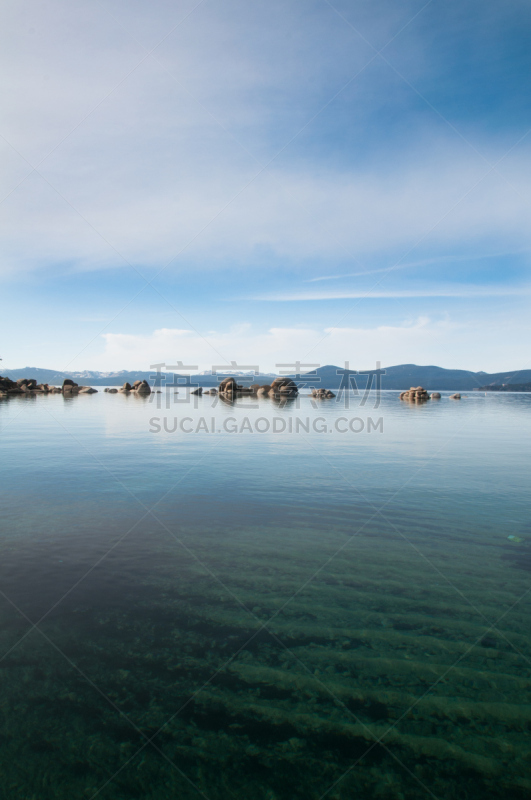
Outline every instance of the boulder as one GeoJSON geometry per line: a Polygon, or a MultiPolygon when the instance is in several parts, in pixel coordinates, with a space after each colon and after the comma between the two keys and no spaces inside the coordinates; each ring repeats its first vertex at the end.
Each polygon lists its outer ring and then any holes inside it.
{"type": "Polygon", "coordinates": [[[108,386],[107,388],[106,386],[103,391],[106,392],[110,391],[109,390],[108,386]]]}
{"type": "Polygon", "coordinates": [[[190,394],[192,395],[196,395],[200,396],[203,394],[203,390],[202,387],[199,387],[193,390],[192,390],[190,394]]]}
{"type": "Polygon", "coordinates": [[[66,387],[70,386],[71,387],[75,387],[79,385],[72,380],[70,379],[65,379],[63,382],[63,389],[66,387]]]}
{"type": "Polygon", "coordinates": [[[267,385],[259,388],[256,392],[257,396],[266,396],[270,394],[271,388],[271,387],[267,385]]]}
{"type": "Polygon", "coordinates": [[[115,388],[110,388],[106,391],[108,391],[108,393],[116,393],[119,391],[115,388]]]}
{"type": "Polygon", "coordinates": [[[238,387],[236,380],[232,377],[227,377],[220,382],[219,387],[219,393],[233,393],[237,391],[238,387]]]}
{"type": "Polygon", "coordinates": [[[271,385],[271,391],[281,394],[294,395],[298,393],[298,388],[296,384],[292,379],[288,378],[279,377],[274,379],[271,385]]]}
{"type": "Polygon", "coordinates": [[[139,380],[138,380],[134,382],[132,388],[135,389],[143,383],[143,381],[139,380]]]}
{"type": "Polygon", "coordinates": [[[449,399],[460,400],[461,398],[461,394],[459,393],[455,393],[451,395],[449,399]]]}
{"type": "Polygon", "coordinates": [[[313,388],[310,396],[321,399],[326,399],[333,398],[336,396],[331,390],[324,388],[317,389],[313,388]]]}
{"type": "Polygon", "coordinates": [[[400,399],[406,401],[421,403],[426,401],[430,399],[430,396],[427,391],[422,387],[411,387],[408,391],[400,392],[400,399]]]}
{"type": "Polygon", "coordinates": [[[97,393],[97,390],[92,387],[82,387],[79,391],[80,394],[90,394],[97,393]]]}
{"type": "Polygon", "coordinates": [[[123,390],[126,391],[131,391],[131,387],[130,383],[126,382],[125,382],[122,387],[123,390]]]}
{"type": "Polygon", "coordinates": [[[140,383],[140,384],[136,386],[136,393],[139,394],[144,395],[151,394],[151,389],[147,381],[145,380],[141,382],[140,383]]]}
{"type": "Polygon", "coordinates": [[[441,394],[438,392],[433,392],[431,395],[431,399],[441,399],[441,394]]]}

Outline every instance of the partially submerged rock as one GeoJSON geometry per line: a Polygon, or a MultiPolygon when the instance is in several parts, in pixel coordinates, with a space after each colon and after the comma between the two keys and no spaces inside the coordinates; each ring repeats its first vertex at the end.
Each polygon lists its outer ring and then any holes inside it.
{"type": "Polygon", "coordinates": [[[0,394],[3,396],[18,395],[29,396],[35,396],[39,394],[61,393],[67,396],[75,395],[79,393],[90,394],[97,393],[96,389],[86,386],[80,386],[71,379],[64,379],[62,387],[55,387],[48,384],[37,384],[36,379],[22,378],[14,381],[6,377],[0,377],[0,394]]]}
{"type": "Polygon", "coordinates": [[[233,377],[227,377],[220,382],[219,387],[219,392],[223,394],[231,394],[236,393],[238,389],[238,385],[236,381],[233,377]]]}
{"type": "Polygon", "coordinates": [[[461,394],[459,393],[455,393],[451,395],[449,399],[460,400],[461,398],[461,394]]]}
{"type": "Polygon", "coordinates": [[[423,387],[419,386],[417,387],[412,387],[408,390],[401,393],[400,395],[400,399],[405,401],[416,402],[424,402],[430,399],[430,396],[427,391],[423,387]]]}
{"type": "Polygon", "coordinates": [[[116,393],[146,395],[151,394],[152,390],[147,380],[137,380],[132,385],[128,382],[126,382],[119,388],[105,388],[103,392],[112,393],[116,393]]]}
{"type": "Polygon", "coordinates": [[[320,399],[327,399],[337,397],[331,390],[324,388],[317,389],[313,388],[311,394],[312,397],[320,399]]]}
{"type": "MultiPolygon", "coordinates": [[[[224,379],[220,382],[219,389],[219,394],[223,396],[253,395],[261,397],[269,395],[273,395],[294,396],[298,394],[298,390],[297,386],[293,380],[289,378],[275,378],[271,384],[262,385],[254,384],[248,387],[238,384],[235,378],[231,376],[224,379]]],[[[212,394],[216,390],[209,392],[212,394]]]]}
{"type": "Polygon", "coordinates": [[[298,392],[298,388],[296,384],[292,379],[288,378],[278,377],[273,380],[270,391],[275,394],[280,394],[290,396],[295,396],[298,392]]]}
{"type": "Polygon", "coordinates": [[[234,377],[227,377],[220,382],[219,387],[219,394],[227,396],[248,395],[256,393],[255,388],[241,385],[237,383],[234,377]]]}

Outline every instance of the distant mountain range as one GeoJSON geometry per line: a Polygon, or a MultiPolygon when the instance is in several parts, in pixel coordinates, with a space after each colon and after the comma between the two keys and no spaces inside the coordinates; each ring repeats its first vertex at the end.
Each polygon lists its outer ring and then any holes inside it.
{"type": "MultiPolygon", "coordinates": [[[[418,366],[411,363],[384,368],[381,375],[381,389],[405,390],[413,386],[422,386],[429,391],[444,390],[522,391],[522,385],[531,384],[531,369],[491,374],[483,372],[446,369],[435,366],[418,366]]],[[[136,371],[101,372],[97,371],[66,372],[30,367],[5,371],[4,375],[14,380],[21,378],[34,378],[40,383],[60,385],[66,377],[91,386],[118,386],[126,382],[132,383],[137,380],[148,380],[151,385],[156,384],[154,371],[136,371]]],[[[311,387],[336,389],[349,385],[353,388],[365,389],[370,375],[373,389],[376,385],[375,370],[358,371],[346,370],[334,365],[327,365],[300,376],[289,375],[302,389],[311,387]]],[[[171,373],[161,373],[158,385],[191,385],[207,387],[217,386],[221,378],[233,375],[243,386],[256,383],[267,384],[275,377],[274,373],[240,373],[230,372],[214,375],[207,373],[188,376],[171,373]]]]}
{"type": "Polygon", "coordinates": [[[479,391],[483,391],[518,392],[526,392],[531,393],[531,381],[530,383],[516,384],[509,384],[499,385],[495,384],[479,387],[479,391]]]}

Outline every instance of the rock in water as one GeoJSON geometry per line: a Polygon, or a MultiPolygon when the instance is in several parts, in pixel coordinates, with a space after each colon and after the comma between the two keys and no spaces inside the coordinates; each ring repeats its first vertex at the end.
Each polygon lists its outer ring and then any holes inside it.
{"type": "Polygon", "coordinates": [[[400,399],[406,401],[422,403],[430,399],[430,395],[428,393],[424,388],[419,386],[420,387],[412,387],[407,391],[402,392],[400,395],[400,399]]]}
{"type": "Polygon", "coordinates": [[[278,394],[289,395],[293,396],[298,394],[298,388],[296,384],[292,379],[285,377],[279,377],[274,379],[271,385],[271,392],[278,394]]]}
{"type": "Polygon", "coordinates": [[[225,394],[229,394],[236,393],[238,389],[237,381],[232,377],[227,377],[220,382],[219,387],[219,392],[225,394]]]}

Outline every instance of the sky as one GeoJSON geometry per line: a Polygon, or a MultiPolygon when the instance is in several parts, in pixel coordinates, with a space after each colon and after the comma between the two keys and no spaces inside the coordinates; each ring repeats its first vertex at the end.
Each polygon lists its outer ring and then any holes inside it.
{"type": "Polygon", "coordinates": [[[201,370],[232,363],[276,372],[278,363],[343,364],[362,369],[412,362],[489,372],[530,368],[531,230],[531,48],[531,6],[523,0],[430,0],[266,0],[151,0],[5,1],[1,14],[1,64],[4,80],[0,142],[2,154],[0,287],[2,316],[0,352],[3,368],[42,367],[66,371],[138,369],[180,361],[201,370]]]}

